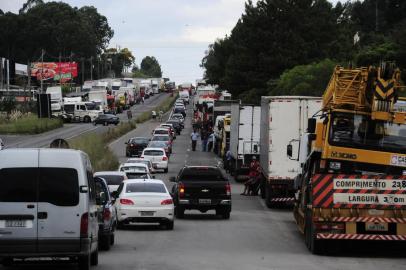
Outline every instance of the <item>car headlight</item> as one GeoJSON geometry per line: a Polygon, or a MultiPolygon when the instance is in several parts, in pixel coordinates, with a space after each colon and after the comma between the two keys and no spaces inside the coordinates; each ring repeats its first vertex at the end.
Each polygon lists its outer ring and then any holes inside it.
{"type": "Polygon", "coordinates": [[[329,168],[333,170],[340,170],[341,168],[341,163],[339,162],[330,162],[329,164],[329,168]]]}

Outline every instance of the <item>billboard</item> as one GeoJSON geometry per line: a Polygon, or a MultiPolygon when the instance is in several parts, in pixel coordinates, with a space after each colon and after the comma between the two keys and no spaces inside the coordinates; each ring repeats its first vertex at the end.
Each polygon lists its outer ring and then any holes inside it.
{"type": "Polygon", "coordinates": [[[31,64],[31,76],[37,78],[37,80],[49,80],[60,81],[65,82],[70,80],[73,78],[77,77],[78,73],[78,67],[76,62],[35,62],[31,64]]]}

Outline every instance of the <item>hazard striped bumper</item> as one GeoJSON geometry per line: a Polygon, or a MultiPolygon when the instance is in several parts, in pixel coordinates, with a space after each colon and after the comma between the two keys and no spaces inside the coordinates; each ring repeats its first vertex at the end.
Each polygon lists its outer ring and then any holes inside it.
{"type": "Polygon", "coordinates": [[[294,202],[294,198],[289,198],[291,197],[286,198],[287,197],[283,198],[273,198],[272,197],[271,202],[281,202],[288,203],[292,203],[294,202]]]}
{"type": "Polygon", "coordinates": [[[337,234],[321,233],[317,233],[316,238],[320,240],[366,240],[387,241],[406,241],[406,235],[379,235],[373,234],[375,235],[367,234],[337,234]]]}

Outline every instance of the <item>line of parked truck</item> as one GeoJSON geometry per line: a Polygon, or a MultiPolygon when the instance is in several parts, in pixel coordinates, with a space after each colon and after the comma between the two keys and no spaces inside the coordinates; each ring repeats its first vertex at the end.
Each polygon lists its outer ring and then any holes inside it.
{"type": "Polygon", "coordinates": [[[314,253],[328,252],[328,243],[335,240],[381,241],[406,242],[406,99],[399,97],[400,87],[400,71],[392,65],[384,64],[380,67],[345,68],[338,66],[334,71],[330,81],[322,97],[296,96],[262,96],[260,106],[242,104],[240,100],[224,100],[220,92],[212,88],[210,92],[206,92],[209,86],[197,87],[194,102],[195,115],[194,122],[206,121],[212,125],[216,140],[214,150],[227,164],[236,181],[248,180],[249,166],[253,156],[260,159],[260,193],[269,208],[293,206],[295,219],[299,229],[304,234],[307,247],[314,253]]]}
{"type": "Polygon", "coordinates": [[[140,79],[136,78],[123,78],[119,79],[103,79],[91,81],[85,81],[80,92],[70,93],[64,97],[61,86],[52,86],[47,88],[46,93],[50,95],[51,103],[51,111],[53,116],[62,118],[67,122],[92,122],[102,113],[108,113],[113,114],[120,113],[134,105],[142,102],[152,96],[159,93],[175,87],[172,83],[166,89],[163,78],[140,79]]]}

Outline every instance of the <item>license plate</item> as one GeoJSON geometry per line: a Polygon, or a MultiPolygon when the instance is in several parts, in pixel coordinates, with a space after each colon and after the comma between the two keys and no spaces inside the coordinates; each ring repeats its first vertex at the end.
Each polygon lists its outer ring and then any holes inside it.
{"type": "Polygon", "coordinates": [[[152,211],[142,211],[140,212],[141,216],[145,216],[143,217],[148,216],[153,216],[154,214],[154,212],[152,211]]]}
{"type": "Polygon", "coordinates": [[[9,227],[7,228],[14,227],[22,228],[26,227],[26,220],[6,220],[5,227],[9,227]]]}
{"type": "Polygon", "coordinates": [[[386,223],[365,223],[366,229],[366,231],[388,231],[388,224],[386,223]]]}
{"type": "Polygon", "coordinates": [[[211,204],[211,199],[199,199],[199,204],[211,204]]]}

